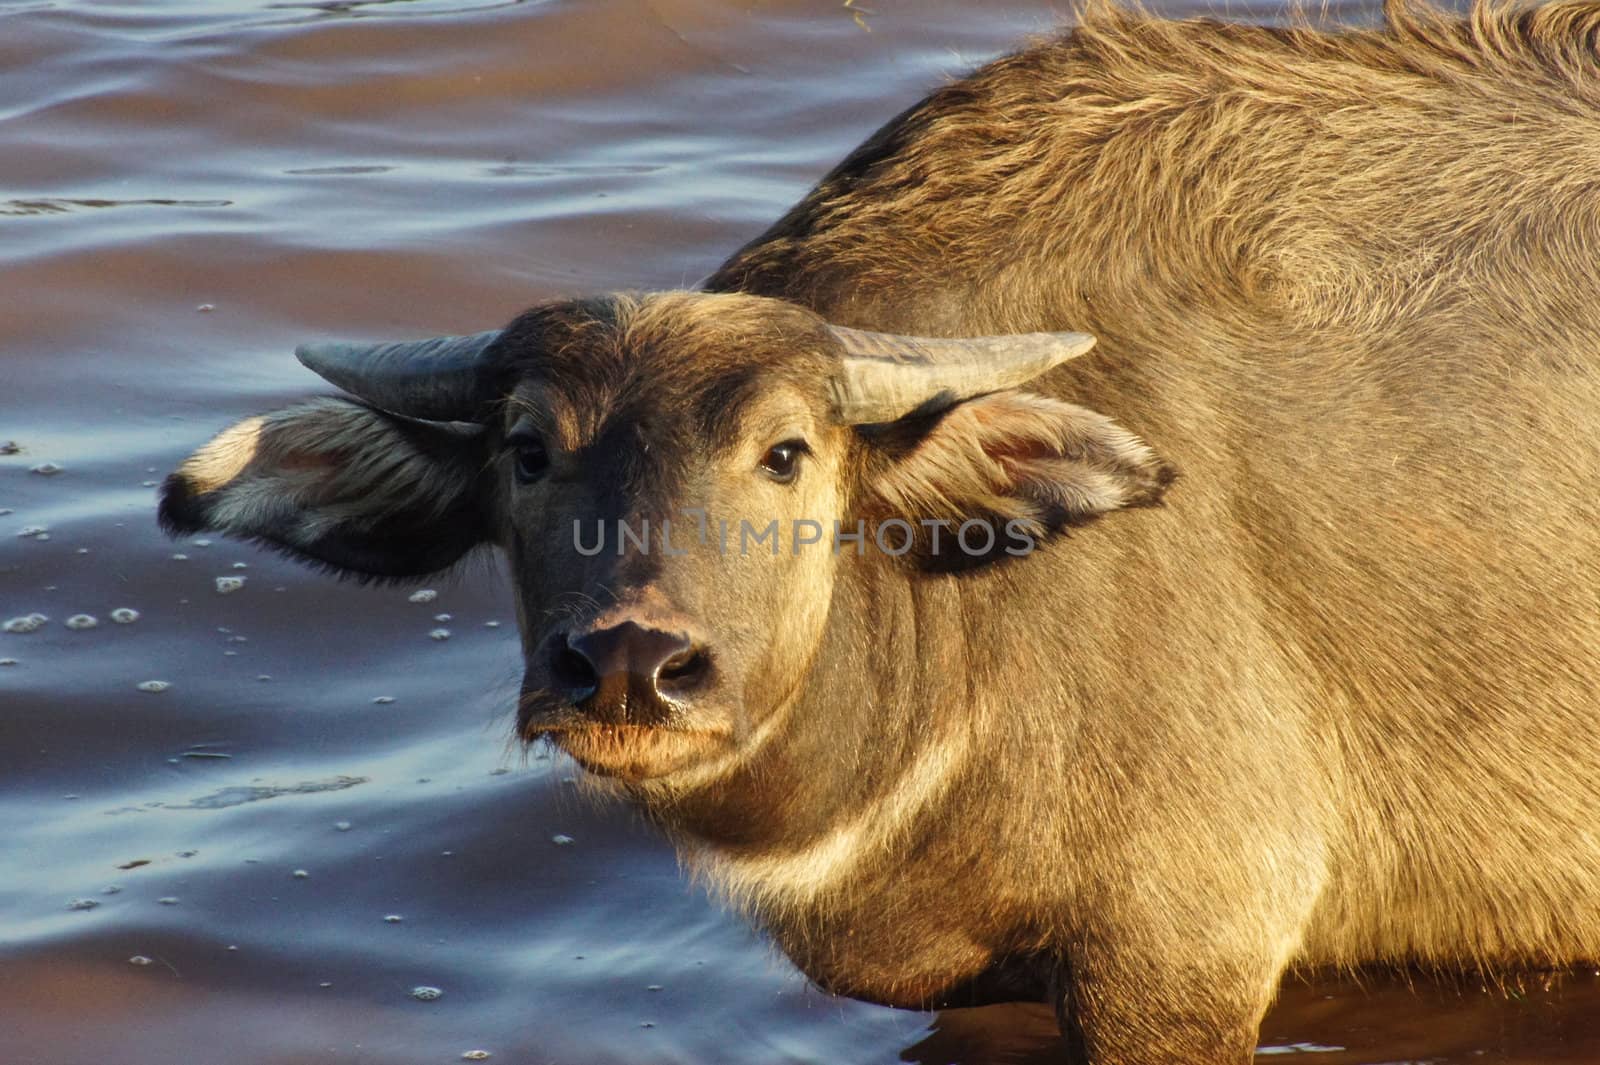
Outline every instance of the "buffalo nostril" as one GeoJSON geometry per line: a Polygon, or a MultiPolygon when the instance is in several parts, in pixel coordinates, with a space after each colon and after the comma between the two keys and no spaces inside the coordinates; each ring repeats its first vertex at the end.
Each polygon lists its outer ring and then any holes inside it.
{"type": "Polygon", "coordinates": [[[597,687],[600,680],[592,663],[581,651],[574,649],[564,635],[557,637],[553,643],[550,664],[553,677],[559,685],[566,688],[587,693],[597,687]]]}
{"type": "Polygon", "coordinates": [[[657,687],[665,693],[682,693],[700,685],[710,673],[710,658],[700,649],[689,648],[671,656],[662,663],[656,674],[657,687]]]}

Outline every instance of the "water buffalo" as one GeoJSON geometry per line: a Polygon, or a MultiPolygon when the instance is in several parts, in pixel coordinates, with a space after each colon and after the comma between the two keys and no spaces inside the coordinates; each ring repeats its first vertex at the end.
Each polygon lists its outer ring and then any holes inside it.
{"type": "Polygon", "coordinates": [[[1072,1054],[1100,1065],[1245,1062],[1285,971],[1375,964],[1480,969],[1565,966],[1600,952],[1600,2],[1443,12],[1397,5],[1379,29],[1276,29],[1105,12],[937,91],[877,132],[698,290],[547,303],[486,335],[384,345],[311,344],[300,357],[347,393],[241,422],[196,453],[165,484],[165,527],[249,537],[343,572],[397,578],[437,571],[485,543],[510,559],[526,664],[518,727],[529,741],[545,736],[668,826],[689,866],[745,909],[821,987],[897,1006],[1051,996],[1072,1054]]]}

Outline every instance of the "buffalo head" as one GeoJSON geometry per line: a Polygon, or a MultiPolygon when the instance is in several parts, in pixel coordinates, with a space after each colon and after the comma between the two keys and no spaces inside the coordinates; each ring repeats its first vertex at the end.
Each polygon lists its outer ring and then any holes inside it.
{"type": "Polygon", "coordinates": [[[963,339],[911,338],[837,327],[790,303],[748,296],[672,293],[551,303],[528,311],[503,330],[471,336],[382,345],[320,344],[300,348],[301,361],[356,398],[327,398],[239,423],[196,452],[166,482],[160,517],[171,532],[210,529],[257,540],[344,573],[399,579],[441,570],[478,545],[498,545],[510,559],[526,665],[518,723],[525,738],[550,737],[593,772],[632,781],[707,778],[760,742],[807,680],[842,577],[868,567],[908,573],[1010,563],[1056,529],[1160,497],[1171,471],[1139,440],[1100,414],[1017,388],[1092,347],[1092,337],[1070,333],[963,339]]]}

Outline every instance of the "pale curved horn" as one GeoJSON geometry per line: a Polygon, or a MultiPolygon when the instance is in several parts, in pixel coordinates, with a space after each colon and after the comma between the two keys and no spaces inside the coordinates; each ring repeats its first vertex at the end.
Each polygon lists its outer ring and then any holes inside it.
{"type": "Polygon", "coordinates": [[[480,371],[485,350],[501,335],[499,329],[466,336],[453,336],[389,343],[324,342],[303,344],[294,352],[303,365],[343,390],[383,410],[418,419],[434,421],[475,421],[487,397],[480,371]]]}
{"type": "Polygon", "coordinates": [[[870,424],[894,421],[933,402],[950,404],[982,394],[1018,387],[1054,366],[1090,351],[1096,338],[1084,333],[1036,333],[955,339],[915,337],[828,326],[845,351],[840,370],[831,382],[836,415],[842,424],[870,424]]]}

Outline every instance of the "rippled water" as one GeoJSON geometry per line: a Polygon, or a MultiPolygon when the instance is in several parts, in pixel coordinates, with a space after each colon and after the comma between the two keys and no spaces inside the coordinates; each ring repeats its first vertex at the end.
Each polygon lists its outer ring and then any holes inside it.
{"type": "MultiPolygon", "coordinates": [[[[668,848],[627,811],[578,797],[569,764],[508,743],[518,661],[509,604],[490,562],[433,585],[437,598],[340,584],[243,545],[163,540],[153,525],[153,482],[218,427],[320,387],[288,354],[298,339],[482,330],[558,292],[691,284],[766,224],[863,135],[932,86],[1065,17],[1048,3],[623,0],[0,1],[0,436],[22,450],[0,457],[0,619],[46,614],[38,629],[0,639],[0,1065],[445,1063],[477,1049],[509,1062],[1044,1062],[1057,1060],[1049,1012],[1021,1006],[922,1015],[867,1006],[811,991],[779,956],[680,877],[668,848]]],[[[1264,1028],[1265,1055],[1311,1055],[1324,1063],[1600,1061],[1600,987],[1592,976],[1491,987],[1382,977],[1291,986],[1264,1028]]]]}

